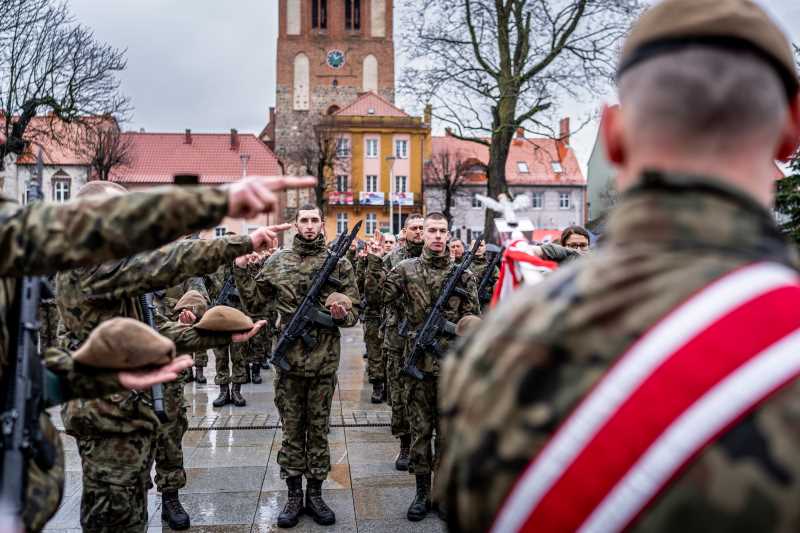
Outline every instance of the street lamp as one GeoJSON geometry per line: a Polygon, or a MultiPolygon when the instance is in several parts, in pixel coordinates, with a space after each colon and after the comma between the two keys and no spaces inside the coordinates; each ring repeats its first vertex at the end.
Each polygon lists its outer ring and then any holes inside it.
{"type": "Polygon", "coordinates": [[[390,187],[389,204],[390,226],[390,231],[392,235],[396,235],[397,233],[394,226],[393,209],[394,185],[394,179],[393,168],[396,157],[392,156],[387,156],[385,159],[390,162],[390,187]]]}

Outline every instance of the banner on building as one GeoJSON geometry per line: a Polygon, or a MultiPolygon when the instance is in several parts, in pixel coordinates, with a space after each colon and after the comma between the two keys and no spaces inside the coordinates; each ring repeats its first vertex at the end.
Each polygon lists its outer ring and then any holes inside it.
{"type": "Polygon", "coordinates": [[[414,206],[414,193],[410,192],[397,192],[392,194],[392,201],[393,205],[406,206],[414,206]]]}
{"type": "Polygon", "coordinates": [[[379,206],[383,206],[385,203],[385,192],[369,192],[361,191],[359,197],[359,203],[362,205],[379,206]]]}

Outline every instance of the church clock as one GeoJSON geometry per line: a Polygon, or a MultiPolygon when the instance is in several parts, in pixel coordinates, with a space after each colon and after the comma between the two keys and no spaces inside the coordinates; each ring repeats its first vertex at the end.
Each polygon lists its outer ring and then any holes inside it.
{"type": "Polygon", "coordinates": [[[344,53],[340,50],[332,50],[328,52],[327,51],[326,62],[331,68],[338,69],[342,67],[345,62],[345,57],[344,53]]]}

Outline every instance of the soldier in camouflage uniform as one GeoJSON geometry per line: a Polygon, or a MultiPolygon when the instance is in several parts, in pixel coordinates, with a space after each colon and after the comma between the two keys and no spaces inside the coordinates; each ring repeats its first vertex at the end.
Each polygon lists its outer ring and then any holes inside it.
{"type": "Polygon", "coordinates": [[[377,249],[371,251],[367,259],[367,272],[365,280],[365,293],[374,306],[381,306],[383,310],[382,323],[382,357],[386,365],[386,374],[391,410],[391,433],[400,440],[400,449],[395,464],[397,470],[404,471],[408,469],[411,439],[407,416],[403,390],[403,382],[400,373],[402,367],[405,339],[399,334],[399,327],[403,320],[403,308],[397,301],[384,306],[382,301],[383,287],[387,274],[403,260],[420,256],[423,246],[422,234],[423,218],[421,214],[410,214],[405,221],[405,227],[401,232],[403,244],[383,257],[377,249]]]}
{"type": "MultiPolygon", "coordinates": [[[[384,284],[383,301],[385,305],[399,301],[405,310],[404,317],[408,324],[405,354],[409,352],[417,329],[421,326],[438,296],[447,277],[457,265],[447,249],[448,227],[447,219],[440,213],[429,213],[425,218],[423,231],[424,247],[420,257],[404,260],[388,273],[384,284]]],[[[405,401],[412,438],[409,472],[415,475],[417,489],[415,497],[408,510],[407,516],[410,521],[422,521],[430,508],[431,474],[435,471],[445,438],[439,427],[437,408],[437,378],[439,371],[439,358],[427,352],[417,362],[418,368],[428,376],[434,378],[420,381],[403,374],[405,401]],[[436,434],[436,445],[432,451],[434,433],[436,434]]],[[[444,311],[444,318],[454,324],[467,315],[479,315],[480,309],[474,276],[467,270],[458,284],[466,296],[451,296],[444,311]]],[[[441,349],[446,350],[449,342],[447,338],[440,338],[439,342],[441,349]]]]}
{"type": "MultiPolygon", "coordinates": [[[[366,276],[368,260],[368,254],[365,249],[364,256],[359,258],[359,268],[362,272],[363,281],[360,290],[362,290],[364,339],[366,344],[368,363],[368,378],[373,387],[371,402],[377,404],[386,400],[386,364],[382,347],[381,320],[383,305],[379,291],[373,290],[370,294],[366,290],[366,276]]],[[[379,258],[383,251],[382,234],[378,234],[368,245],[368,249],[373,249],[379,258]]],[[[372,287],[376,287],[377,283],[373,280],[372,287]]]]}
{"type": "MultiPolygon", "coordinates": [[[[481,242],[470,265],[470,270],[474,275],[479,286],[489,266],[489,262],[486,256],[486,245],[484,241],[481,242]]],[[[495,266],[493,271],[486,286],[484,287],[483,294],[479,294],[479,298],[482,312],[487,308],[495,285],[499,275],[499,268],[495,266]]],[[[474,242],[470,246],[474,246],[474,242]]]]}
{"type": "Polygon", "coordinates": [[[465,251],[465,247],[464,243],[461,239],[455,238],[450,240],[449,244],[449,248],[451,257],[456,264],[459,264],[463,259],[465,251]]]}
{"type": "MultiPolygon", "coordinates": [[[[303,508],[302,476],[307,478],[305,510],[318,524],[329,525],[335,523],[335,515],[323,500],[321,487],[330,470],[330,454],[328,442],[328,426],[340,355],[340,327],[352,327],[358,322],[355,307],[348,309],[337,302],[328,309],[337,328],[313,327],[309,333],[316,338],[316,346],[310,350],[300,341],[289,348],[286,355],[290,370],[285,372],[275,367],[275,402],[283,423],[283,439],[277,460],[289,490],[288,502],[278,518],[279,527],[295,527],[303,508]]],[[[300,208],[296,215],[296,233],[290,250],[281,250],[268,259],[254,281],[248,274],[245,259],[237,259],[236,280],[247,308],[275,307],[280,317],[281,326],[285,327],[300,304],[328,255],[322,230],[324,223],[319,209],[308,205],[300,208]]],[[[360,301],[352,265],[343,257],[331,275],[342,282],[342,287],[337,289],[354,302],[360,301]]],[[[333,288],[326,287],[320,296],[319,306],[323,307],[333,288]]]]}
{"type": "MultiPolygon", "coordinates": [[[[796,280],[797,251],[785,241],[770,211],[774,193],[774,161],[791,157],[800,136],[800,100],[791,45],[763,9],[748,0],[667,0],[650,8],[634,26],[625,45],[618,80],[621,106],[604,110],[602,135],[608,158],[619,167],[617,185],[622,194],[608,221],[604,243],[589,256],[563,267],[539,285],[524,289],[493,311],[475,334],[462,343],[443,371],[440,407],[447,416],[448,445],[441,468],[441,494],[450,506],[453,531],[513,530],[546,502],[557,503],[546,484],[564,475],[556,459],[550,472],[519,477],[544,448],[556,455],[577,440],[550,439],[591,396],[597,398],[599,384],[619,375],[612,369],[645,353],[637,349],[676,313],[688,321],[686,302],[696,305],[693,323],[719,318],[720,298],[699,299],[739,273],[759,272],[727,289],[739,291],[765,283],[765,269],[796,280]]],[[[695,432],[711,428],[713,433],[696,443],[683,433],[659,454],[660,465],[631,483],[621,479],[610,494],[601,489],[600,498],[622,495],[613,510],[624,515],[619,525],[605,524],[604,531],[707,533],[737,531],[796,532],[800,523],[800,434],[797,430],[800,407],[800,382],[790,374],[768,396],[750,397],[753,378],[728,389],[695,432]],[[741,402],[742,410],[716,430],[718,411],[741,402]]],[[[652,458],[627,439],[633,435],[612,435],[619,442],[605,458],[581,462],[586,487],[564,486],[557,499],[568,507],[559,512],[548,504],[549,519],[528,526],[555,531],[552,520],[574,519],[576,511],[570,504],[596,501],[592,492],[601,470],[623,458],[638,463],[652,458]]],[[[759,329],[797,313],[765,310],[751,327],[725,334],[730,341],[707,346],[707,361],[731,363],[759,339],[759,329]]],[[[672,405],[697,384],[693,376],[680,373],[662,387],[661,400],[672,405]]],[[[609,408],[613,414],[641,409],[645,417],[659,411],[655,405],[637,406],[633,397],[622,395],[627,404],[609,408]]],[[[686,335],[677,328],[665,332],[666,350],[676,336],[686,335]]],[[[582,527],[601,509],[592,503],[582,527]]],[[[589,437],[594,436],[593,417],[584,426],[589,437]]],[[[698,400],[681,413],[682,420],[700,404],[698,400]]],[[[654,374],[630,377],[644,385],[654,374]]],[[[796,300],[789,300],[785,309],[797,309],[796,300]]]]}
{"type": "MultiPolygon", "coordinates": [[[[16,326],[19,317],[13,315],[17,281],[19,276],[53,274],[59,270],[94,264],[156,247],[182,235],[216,225],[225,215],[240,216],[275,207],[275,202],[253,201],[254,188],[272,189],[255,178],[238,183],[229,189],[209,188],[170,188],[155,192],[139,192],[122,197],[80,200],[58,205],[42,203],[22,206],[0,194],[0,240],[5,244],[0,259],[0,351],[0,382],[3,390],[8,390],[9,370],[13,353],[9,347],[10,330],[16,326]]],[[[48,470],[44,470],[31,460],[27,466],[26,490],[22,522],[29,531],[39,531],[56,511],[63,495],[64,479],[64,457],[60,437],[48,417],[42,414],[41,427],[45,440],[55,449],[55,464],[48,470]]],[[[61,398],[49,400],[50,404],[72,398],[91,398],[120,392],[123,373],[129,387],[133,376],[123,372],[100,373],[76,367],[68,353],[50,347],[45,354],[50,371],[60,383],[61,398]]],[[[139,386],[148,387],[164,378],[146,381],[138,374],[135,379],[139,386]]]]}

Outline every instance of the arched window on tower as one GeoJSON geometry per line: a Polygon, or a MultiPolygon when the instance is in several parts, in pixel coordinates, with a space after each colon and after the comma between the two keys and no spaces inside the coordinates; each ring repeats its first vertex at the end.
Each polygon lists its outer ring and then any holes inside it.
{"type": "Polygon", "coordinates": [[[317,29],[327,29],[327,0],[311,0],[312,14],[311,12],[312,28],[317,29]]]}
{"type": "Polygon", "coordinates": [[[361,27],[361,0],[344,0],[345,6],[345,30],[358,31],[361,27]]]}
{"type": "Polygon", "coordinates": [[[378,61],[374,55],[367,55],[363,61],[363,91],[371,91],[377,93],[378,91],[378,61]]]}
{"type": "Polygon", "coordinates": [[[386,5],[385,0],[371,0],[371,18],[370,22],[371,34],[372,37],[386,37],[386,5]]]}
{"type": "Polygon", "coordinates": [[[294,65],[293,105],[294,110],[303,111],[309,109],[309,58],[302,52],[295,56],[294,65]]]}

